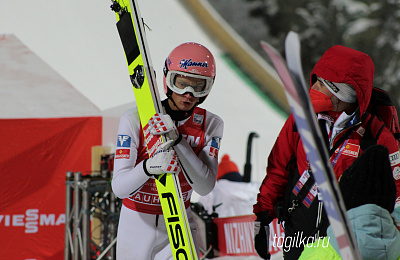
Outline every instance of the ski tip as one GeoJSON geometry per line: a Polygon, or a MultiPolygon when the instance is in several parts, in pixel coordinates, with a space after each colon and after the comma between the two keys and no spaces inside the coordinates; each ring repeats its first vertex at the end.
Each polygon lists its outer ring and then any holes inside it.
{"type": "Polygon", "coordinates": [[[278,54],[278,52],[275,48],[265,41],[260,41],[260,44],[261,46],[264,50],[265,51],[268,53],[272,50],[274,52],[278,54]]]}
{"type": "Polygon", "coordinates": [[[298,33],[297,33],[293,31],[289,31],[288,36],[295,37],[297,36],[298,38],[298,33]]]}
{"type": "Polygon", "coordinates": [[[299,37],[298,33],[291,31],[290,31],[287,36],[285,42],[292,42],[294,41],[299,42],[300,40],[299,41],[299,37]]]}
{"type": "Polygon", "coordinates": [[[260,43],[260,44],[263,48],[271,46],[266,42],[261,40],[260,43]]]}

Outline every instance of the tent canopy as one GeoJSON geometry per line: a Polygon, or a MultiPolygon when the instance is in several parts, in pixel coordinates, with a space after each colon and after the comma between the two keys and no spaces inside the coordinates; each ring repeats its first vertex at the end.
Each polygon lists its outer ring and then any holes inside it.
{"type": "Polygon", "coordinates": [[[100,116],[100,110],[63,78],[53,69],[44,62],[34,53],[23,44],[16,36],[8,34],[9,35],[0,35],[0,96],[3,109],[0,110],[0,118],[52,118],[86,116],[100,116]]]}

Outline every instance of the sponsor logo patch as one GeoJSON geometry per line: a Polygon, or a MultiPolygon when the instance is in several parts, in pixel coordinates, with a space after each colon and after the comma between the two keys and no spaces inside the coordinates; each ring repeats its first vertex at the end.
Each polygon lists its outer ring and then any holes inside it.
{"type": "Polygon", "coordinates": [[[398,150],[397,152],[390,154],[389,155],[390,160],[391,164],[391,166],[393,166],[399,164],[400,164],[400,154],[398,150]]]}
{"type": "Polygon", "coordinates": [[[203,124],[204,117],[203,115],[195,114],[194,114],[193,118],[193,122],[196,124],[203,124]]]}
{"type": "Polygon", "coordinates": [[[218,150],[219,152],[221,138],[217,137],[212,137],[211,147],[210,148],[209,155],[215,158],[219,157],[218,156],[218,150]]]}
{"type": "Polygon", "coordinates": [[[393,170],[393,177],[395,180],[399,180],[400,178],[400,167],[398,166],[396,166],[393,170]]]}
{"type": "Polygon", "coordinates": [[[196,136],[182,134],[183,138],[185,138],[190,146],[193,147],[198,147],[200,141],[200,137],[199,136],[195,137],[196,136]]]}
{"type": "Polygon", "coordinates": [[[326,80],[323,81],[325,84],[326,85],[336,93],[340,92],[339,91],[339,89],[333,82],[326,80]]]}
{"type": "Polygon", "coordinates": [[[131,143],[131,137],[127,135],[118,135],[117,147],[130,147],[131,143]]]}
{"type": "Polygon", "coordinates": [[[364,136],[365,130],[364,128],[360,126],[356,131],[360,136],[364,136]]]}
{"type": "Polygon", "coordinates": [[[188,67],[205,67],[205,68],[209,67],[207,63],[208,62],[194,61],[191,59],[182,59],[180,62],[180,68],[188,69],[188,67]]]}
{"type": "Polygon", "coordinates": [[[219,150],[220,148],[220,144],[221,138],[217,137],[212,137],[211,147],[215,148],[219,150]]]}
{"type": "Polygon", "coordinates": [[[360,146],[355,144],[347,143],[342,153],[342,154],[354,157],[358,157],[360,146]]]}
{"type": "MultiPolygon", "coordinates": [[[[148,193],[140,191],[138,191],[132,196],[128,198],[131,200],[145,204],[154,205],[161,205],[159,196],[158,194],[148,193]]],[[[189,196],[188,192],[183,192],[182,195],[184,202],[188,201],[189,196]]]]}
{"type": "Polygon", "coordinates": [[[130,149],[118,149],[116,150],[115,159],[129,159],[130,157],[130,149]]]}
{"type": "Polygon", "coordinates": [[[215,158],[218,158],[218,150],[215,148],[211,147],[209,153],[209,155],[215,158]]]}

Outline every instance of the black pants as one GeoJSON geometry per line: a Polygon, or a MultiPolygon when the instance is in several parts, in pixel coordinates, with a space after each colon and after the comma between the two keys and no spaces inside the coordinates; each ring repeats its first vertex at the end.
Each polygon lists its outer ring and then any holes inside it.
{"type": "Polygon", "coordinates": [[[288,259],[298,259],[306,245],[313,242],[320,237],[326,236],[326,231],[329,224],[326,213],[323,211],[321,223],[316,228],[316,219],[314,214],[308,214],[307,215],[308,211],[302,211],[300,208],[293,211],[290,217],[285,222],[285,239],[282,248],[285,260],[288,259]]]}
{"type": "Polygon", "coordinates": [[[294,247],[296,248],[291,248],[290,251],[286,252],[283,253],[284,257],[285,260],[297,260],[300,256],[304,248],[305,247],[298,248],[300,247],[294,247]]]}

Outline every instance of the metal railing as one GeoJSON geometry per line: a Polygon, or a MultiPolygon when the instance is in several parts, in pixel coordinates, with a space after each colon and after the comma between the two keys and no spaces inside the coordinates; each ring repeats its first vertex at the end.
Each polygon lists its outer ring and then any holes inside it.
{"type": "Polygon", "coordinates": [[[64,260],[71,260],[107,259],[109,260],[116,259],[116,237],[121,201],[115,196],[111,190],[111,178],[95,177],[91,175],[83,176],[81,172],[66,172],[66,212],[65,235],[65,241],[64,260]]]}

